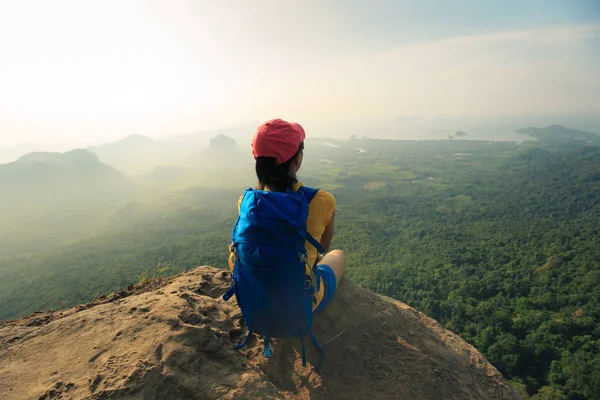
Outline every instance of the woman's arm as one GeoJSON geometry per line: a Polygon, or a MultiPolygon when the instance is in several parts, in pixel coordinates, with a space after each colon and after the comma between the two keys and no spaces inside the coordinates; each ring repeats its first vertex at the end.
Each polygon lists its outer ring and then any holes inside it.
{"type": "Polygon", "coordinates": [[[328,252],[331,245],[332,238],[334,233],[335,211],[334,209],[334,211],[331,218],[329,223],[326,227],[321,237],[320,243],[325,250],[325,252],[328,252]]]}

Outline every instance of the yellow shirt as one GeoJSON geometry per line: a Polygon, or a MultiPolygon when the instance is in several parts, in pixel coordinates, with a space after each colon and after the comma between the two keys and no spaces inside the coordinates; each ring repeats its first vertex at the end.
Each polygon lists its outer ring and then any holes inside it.
{"type": "MultiPolygon", "coordinates": [[[[325,230],[325,229],[331,221],[331,219],[336,208],[336,202],[334,196],[328,192],[321,190],[319,190],[313,199],[309,204],[309,214],[307,220],[307,230],[319,243],[325,230]]],[[[305,245],[308,254],[309,264],[312,266],[316,260],[317,254],[316,248],[307,242],[305,245]]],[[[303,185],[302,182],[298,182],[294,185],[293,190],[296,191],[303,185]]]]}
{"type": "MultiPolygon", "coordinates": [[[[334,212],[336,208],[336,202],[334,196],[330,193],[320,189],[309,204],[309,214],[307,220],[307,227],[308,233],[314,237],[319,243],[326,228],[331,221],[334,212]]],[[[305,247],[307,251],[309,264],[313,266],[317,256],[317,252],[316,248],[306,241],[305,247]]],[[[316,297],[316,303],[313,303],[313,311],[320,303],[324,294],[324,284],[322,278],[320,284],[320,289],[316,297]]],[[[302,182],[297,182],[292,189],[296,191],[303,186],[302,182]]],[[[238,201],[238,214],[243,196],[243,194],[238,201]]]]}

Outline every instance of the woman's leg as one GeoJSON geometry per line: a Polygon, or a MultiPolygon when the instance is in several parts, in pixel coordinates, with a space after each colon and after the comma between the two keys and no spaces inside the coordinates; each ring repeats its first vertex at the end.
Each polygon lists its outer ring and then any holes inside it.
{"type": "Polygon", "coordinates": [[[331,268],[334,273],[336,280],[336,287],[340,282],[345,273],[345,257],[343,251],[339,250],[333,250],[325,255],[318,263],[320,265],[325,265],[331,268]]]}
{"type": "Polygon", "coordinates": [[[322,297],[319,304],[314,310],[315,315],[322,312],[332,299],[345,272],[345,264],[344,253],[339,250],[335,250],[326,254],[318,263],[315,273],[317,279],[320,285],[320,293],[323,293],[322,297]]]}

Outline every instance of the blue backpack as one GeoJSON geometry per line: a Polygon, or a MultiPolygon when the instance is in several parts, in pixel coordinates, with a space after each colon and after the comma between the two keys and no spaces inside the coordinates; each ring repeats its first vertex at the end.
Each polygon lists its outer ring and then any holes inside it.
{"type": "Polygon", "coordinates": [[[308,335],[314,345],[323,355],[315,370],[320,368],[325,358],[325,353],[313,335],[311,330],[313,323],[313,301],[317,288],[313,271],[313,266],[309,265],[305,244],[306,240],[322,254],[325,250],[307,231],[308,205],[319,190],[302,186],[297,192],[273,192],[251,189],[245,190],[240,206],[240,214],[232,232],[232,242],[230,249],[233,255],[232,273],[233,287],[222,297],[226,302],[235,294],[249,332],[244,342],[235,347],[238,349],[246,345],[254,332],[264,338],[264,353],[268,358],[271,354],[270,338],[285,338],[296,337],[300,339],[302,347],[302,365],[306,367],[306,353],[304,336],[308,335]]]}

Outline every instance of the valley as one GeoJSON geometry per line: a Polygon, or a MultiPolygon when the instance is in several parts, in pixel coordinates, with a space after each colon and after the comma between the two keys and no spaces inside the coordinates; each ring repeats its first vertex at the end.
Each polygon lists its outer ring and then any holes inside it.
{"type": "MultiPolygon", "coordinates": [[[[336,197],[338,207],[333,247],[346,250],[349,278],[367,288],[404,302],[435,319],[479,349],[522,393],[556,392],[565,398],[591,398],[598,393],[600,334],[600,152],[593,136],[575,146],[574,139],[551,127],[548,136],[521,143],[462,140],[407,141],[372,139],[307,139],[300,179],[307,185],[331,191],[336,197]]],[[[198,165],[163,167],[145,176],[127,176],[108,166],[100,168],[122,184],[121,204],[112,204],[90,188],[90,175],[85,178],[88,186],[75,182],[93,199],[105,205],[94,221],[95,230],[78,236],[73,229],[69,240],[35,251],[16,253],[0,260],[0,318],[11,319],[42,309],[58,309],[86,302],[149,277],[170,275],[202,265],[227,267],[227,247],[236,217],[235,204],[240,193],[254,182],[251,160],[241,158],[235,145],[225,140],[219,154],[198,165]]],[[[37,192],[19,192],[16,186],[12,194],[37,198],[37,192]]],[[[42,181],[34,184],[41,190],[48,190],[42,181]]],[[[18,171],[26,171],[27,158],[18,171]]],[[[52,226],[66,225],[58,219],[52,226]]],[[[54,164],[59,161],[37,160],[54,164]]]]}

